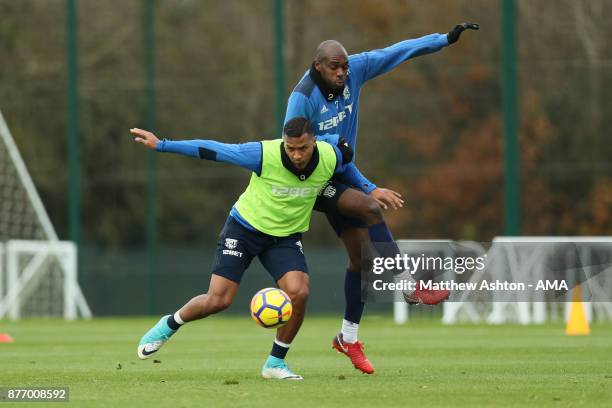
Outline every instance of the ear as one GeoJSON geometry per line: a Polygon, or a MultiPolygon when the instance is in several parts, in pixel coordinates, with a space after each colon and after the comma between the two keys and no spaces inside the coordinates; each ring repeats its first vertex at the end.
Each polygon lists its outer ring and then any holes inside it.
{"type": "Polygon", "coordinates": [[[314,64],[316,70],[320,72],[321,70],[321,62],[319,61],[315,61],[314,64]]]}

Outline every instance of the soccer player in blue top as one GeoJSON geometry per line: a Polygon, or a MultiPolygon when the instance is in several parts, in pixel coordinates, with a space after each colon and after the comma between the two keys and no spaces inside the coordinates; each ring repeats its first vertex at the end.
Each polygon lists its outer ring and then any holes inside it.
{"type": "MultiPolygon", "coordinates": [[[[403,41],[385,48],[349,56],[343,46],[336,41],[330,40],[321,43],[317,49],[313,63],[294,89],[289,98],[285,121],[297,116],[309,118],[317,135],[338,134],[345,138],[352,150],[356,152],[360,88],[368,81],[387,72],[411,58],[435,52],[457,41],[464,30],[469,29],[477,30],[479,25],[471,23],[464,23],[456,26],[448,34],[433,34],[418,38],[403,41]]],[[[361,297],[361,247],[369,240],[392,248],[395,253],[399,252],[391,234],[384,221],[381,209],[391,208],[396,209],[404,205],[399,193],[378,187],[355,170],[353,174],[359,178],[363,192],[350,188],[337,177],[331,180],[317,200],[315,210],[324,212],[329,222],[342,241],[349,255],[349,264],[345,277],[345,312],[341,331],[334,339],[332,345],[336,350],[347,355],[356,368],[368,374],[374,373],[374,369],[364,353],[362,343],[356,338],[364,306],[361,297]]],[[[450,292],[425,290],[418,286],[414,292],[404,292],[404,297],[408,303],[436,304],[447,298],[450,292]]]]}

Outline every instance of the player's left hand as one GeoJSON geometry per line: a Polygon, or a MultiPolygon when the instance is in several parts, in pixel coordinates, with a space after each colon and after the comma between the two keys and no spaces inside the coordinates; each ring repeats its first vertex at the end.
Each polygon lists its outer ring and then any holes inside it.
{"type": "Polygon", "coordinates": [[[389,189],[383,188],[377,188],[370,192],[370,194],[382,208],[386,210],[390,207],[396,210],[399,208],[403,207],[404,202],[401,198],[402,196],[397,192],[389,189]]]}
{"type": "Polygon", "coordinates": [[[449,44],[452,44],[459,40],[460,36],[462,32],[468,29],[475,30],[479,30],[479,24],[475,23],[463,23],[455,26],[447,35],[448,40],[449,44]]]}
{"type": "Polygon", "coordinates": [[[133,128],[129,130],[133,134],[138,136],[134,138],[134,142],[135,141],[142,144],[151,149],[156,149],[157,145],[160,141],[153,133],[142,129],[137,128],[133,128]]]}

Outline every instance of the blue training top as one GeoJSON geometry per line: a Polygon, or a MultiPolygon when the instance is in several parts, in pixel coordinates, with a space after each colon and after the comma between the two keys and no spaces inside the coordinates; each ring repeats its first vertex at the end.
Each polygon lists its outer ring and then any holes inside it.
{"type": "MultiPolygon", "coordinates": [[[[318,73],[313,67],[305,73],[289,97],[285,119],[285,123],[295,117],[306,117],[311,123],[316,135],[337,134],[345,138],[352,150],[356,153],[358,121],[359,98],[361,87],[368,81],[391,70],[403,62],[415,57],[436,52],[448,45],[447,34],[431,34],[420,38],[406,40],[382,49],[365,52],[348,56],[349,70],[345,83],[344,90],[335,94],[329,92],[318,85],[315,77],[318,73]]],[[[359,184],[369,186],[363,190],[368,193],[377,187],[365,178],[359,184]]]]}

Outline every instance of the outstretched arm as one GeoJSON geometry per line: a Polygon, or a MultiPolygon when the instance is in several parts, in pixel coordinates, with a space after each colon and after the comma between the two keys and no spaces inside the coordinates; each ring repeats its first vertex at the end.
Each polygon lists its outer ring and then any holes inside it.
{"type": "Polygon", "coordinates": [[[136,128],[134,128],[129,131],[136,136],[134,140],[139,143],[149,148],[161,152],[170,152],[203,159],[229,163],[237,165],[248,169],[259,175],[261,171],[261,158],[262,156],[261,143],[257,142],[253,142],[238,144],[227,144],[209,140],[184,140],[180,141],[160,140],[151,132],[136,128]]]}
{"type": "Polygon", "coordinates": [[[389,71],[398,65],[412,58],[436,52],[448,45],[455,43],[459,38],[462,32],[467,29],[478,30],[480,25],[473,23],[465,23],[457,25],[448,34],[431,34],[415,39],[411,39],[400,42],[385,48],[362,53],[351,56],[349,62],[352,71],[359,76],[362,82],[372,79],[389,71]]]}

